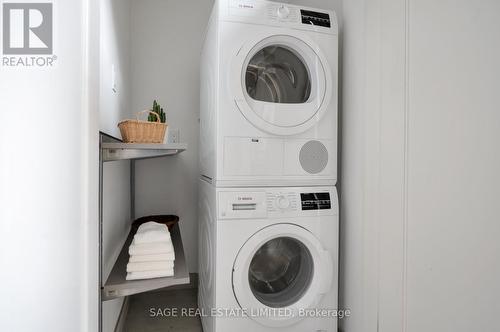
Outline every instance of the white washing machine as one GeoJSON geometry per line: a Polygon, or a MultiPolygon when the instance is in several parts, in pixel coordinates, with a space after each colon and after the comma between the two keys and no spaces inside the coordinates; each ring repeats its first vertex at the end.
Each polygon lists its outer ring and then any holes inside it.
{"type": "Polygon", "coordinates": [[[201,97],[200,116],[201,134],[200,163],[202,176],[216,186],[260,186],[335,185],[337,176],[338,27],[335,12],[260,0],[219,0],[215,3],[206,34],[201,59],[201,97]]]}
{"type": "Polygon", "coordinates": [[[272,332],[337,331],[338,257],[338,201],[335,187],[225,188],[216,188],[204,181],[200,181],[200,266],[199,305],[202,315],[203,328],[205,332],[232,332],[237,331],[272,332]]]}

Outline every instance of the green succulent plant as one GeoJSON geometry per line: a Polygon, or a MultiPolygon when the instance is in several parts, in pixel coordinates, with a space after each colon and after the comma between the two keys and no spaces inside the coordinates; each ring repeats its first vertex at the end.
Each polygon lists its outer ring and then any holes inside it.
{"type": "MultiPolygon", "coordinates": [[[[166,114],[160,104],[155,100],[154,100],[152,109],[150,110],[153,112],[154,112],[159,115],[161,124],[166,122],[166,114]]],[[[153,122],[157,122],[157,120],[156,115],[150,113],[148,117],[148,121],[153,122]]]]}

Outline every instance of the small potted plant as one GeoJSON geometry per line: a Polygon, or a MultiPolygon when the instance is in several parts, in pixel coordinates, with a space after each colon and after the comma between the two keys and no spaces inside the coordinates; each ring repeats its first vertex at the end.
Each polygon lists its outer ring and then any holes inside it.
{"type": "Polygon", "coordinates": [[[166,123],[166,115],[163,109],[159,103],[155,100],[154,100],[152,109],[150,111],[154,113],[149,113],[148,117],[148,121],[153,122],[157,122],[157,118],[155,114],[159,115],[160,121],[162,123],[166,123]]]}
{"type": "Polygon", "coordinates": [[[122,121],[118,124],[124,142],[129,143],[164,143],[165,133],[167,128],[166,115],[161,106],[156,100],[154,100],[152,109],[145,110],[137,113],[135,121],[130,119],[122,121]],[[139,114],[148,113],[147,121],[139,120],[139,114]]]}

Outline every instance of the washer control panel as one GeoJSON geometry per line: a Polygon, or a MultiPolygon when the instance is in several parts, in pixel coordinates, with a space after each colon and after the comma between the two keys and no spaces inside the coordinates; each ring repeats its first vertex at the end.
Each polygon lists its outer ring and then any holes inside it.
{"type": "Polygon", "coordinates": [[[335,187],[281,187],[279,188],[249,188],[245,191],[240,188],[226,188],[218,190],[218,217],[221,219],[253,219],[276,218],[282,218],[330,215],[336,215],[338,212],[337,196],[335,187]]]}
{"type": "Polygon", "coordinates": [[[284,188],[280,189],[266,190],[266,202],[268,218],[305,216],[320,215],[329,215],[337,213],[336,194],[335,189],[321,188],[284,188]]]}

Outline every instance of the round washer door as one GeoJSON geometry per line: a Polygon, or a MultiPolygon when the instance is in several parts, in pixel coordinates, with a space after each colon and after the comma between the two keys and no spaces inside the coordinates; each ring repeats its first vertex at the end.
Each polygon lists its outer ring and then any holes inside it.
{"type": "Polygon", "coordinates": [[[287,326],[293,324],[301,319],[299,314],[301,309],[313,308],[330,289],[333,270],[333,265],[330,253],[323,249],[318,239],[311,233],[302,227],[292,224],[277,224],[266,227],[255,234],[240,249],[233,266],[232,278],[234,294],[241,308],[247,312],[248,316],[263,325],[272,327],[287,326]]]}
{"type": "Polygon", "coordinates": [[[232,67],[232,84],[234,88],[235,102],[244,117],[256,127],[271,134],[282,135],[292,135],[300,133],[310,128],[319,121],[329,105],[333,92],[331,71],[325,58],[316,44],[305,34],[298,32],[296,36],[283,35],[259,36],[248,42],[239,50],[232,67]]]}

